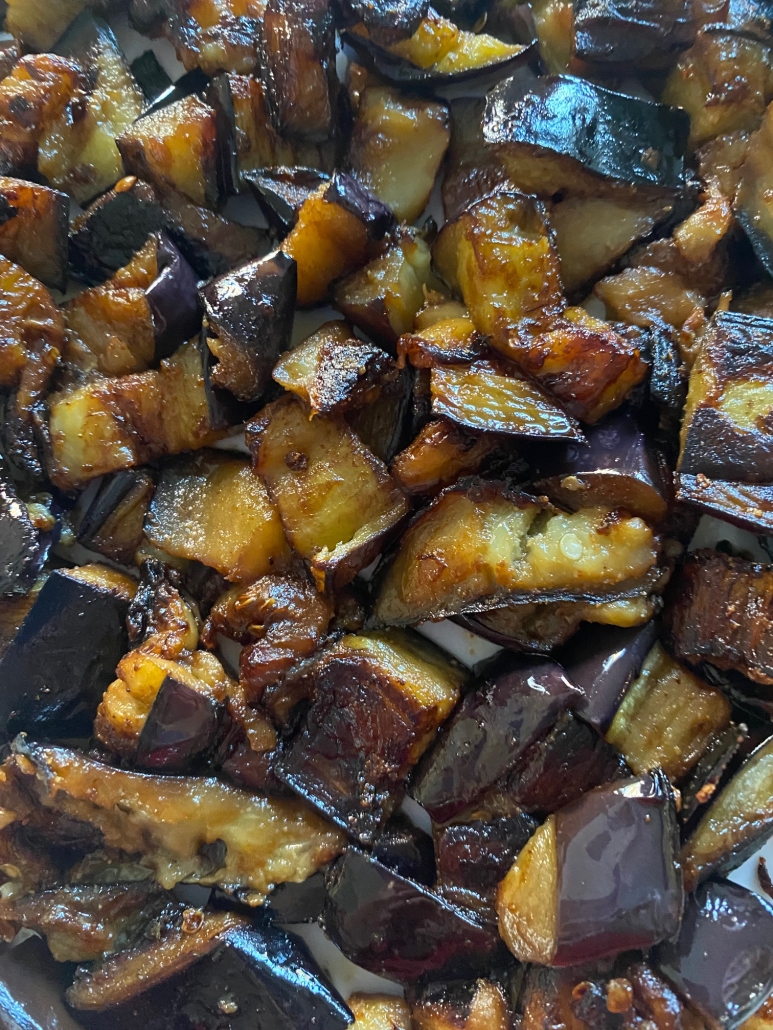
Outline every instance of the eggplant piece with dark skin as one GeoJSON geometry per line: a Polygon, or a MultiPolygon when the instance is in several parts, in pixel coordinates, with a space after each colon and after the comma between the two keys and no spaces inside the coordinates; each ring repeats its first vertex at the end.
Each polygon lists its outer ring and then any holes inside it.
{"type": "Polygon", "coordinates": [[[511,668],[465,698],[422,763],[411,787],[411,794],[430,814],[437,823],[447,822],[480,800],[488,790],[514,768],[530,747],[552,727],[561,713],[581,703],[582,695],[569,681],[558,664],[549,660],[539,661],[513,659],[511,668]]]}
{"type": "Polygon", "coordinates": [[[523,190],[548,197],[563,190],[582,195],[596,195],[620,184],[671,195],[684,188],[684,158],[689,130],[689,116],[679,109],[619,94],[578,78],[554,76],[528,81],[513,77],[497,85],[488,95],[484,123],[484,140],[495,146],[511,179],[523,190]]]}
{"type": "Polygon", "coordinates": [[[189,1022],[202,1030],[287,1030],[306,1025],[326,1030],[344,1030],[351,1022],[351,1014],[301,941],[275,926],[259,912],[249,920],[228,912],[194,913],[193,925],[107,960],[92,970],[81,967],[66,994],[67,1002],[87,1028],[103,1026],[106,1019],[118,1030],[128,1030],[139,1022],[168,1029],[189,1022]]]}
{"type": "Polygon", "coordinates": [[[300,884],[289,882],[280,885],[267,896],[266,909],[276,922],[287,925],[316,922],[323,910],[326,893],[325,871],[320,870],[300,884]]]}
{"type": "Polygon", "coordinates": [[[501,932],[510,950],[520,961],[534,961],[559,967],[612,955],[634,948],[647,948],[673,936],[679,929],[684,896],[678,858],[678,831],[674,796],[668,780],[660,771],[600,787],[550,817],[534,834],[499,887],[497,903],[501,932]]]}
{"type": "Polygon", "coordinates": [[[218,360],[211,377],[213,385],[230,390],[240,401],[249,402],[260,400],[271,380],[271,372],[281,353],[289,347],[297,287],[297,270],[295,260],[278,251],[266,257],[242,266],[209,282],[201,292],[208,327],[207,338],[209,348],[218,360]]]}
{"type": "Polygon", "coordinates": [[[0,177],[0,254],[24,268],[29,274],[50,288],[62,291],[66,289],[68,276],[67,251],[67,236],[69,220],[69,200],[64,194],[50,188],[10,178],[0,177]]]}
{"type": "Polygon", "coordinates": [[[375,456],[388,465],[409,441],[413,430],[415,376],[411,368],[398,369],[395,379],[383,383],[378,397],[366,406],[349,413],[347,421],[361,441],[375,456]]]}
{"type": "MultiPolygon", "coordinates": [[[[773,227],[765,202],[765,197],[770,184],[769,163],[773,145],[771,137],[772,116],[765,114],[759,129],[748,138],[748,143],[742,142],[742,156],[737,163],[741,166],[737,173],[738,182],[734,195],[734,214],[749,240],[757,256],[769,274],[773,266],[773,227]]],[[[738,132],[743,142],[749,134],[738,132]]],[[[758,314],[770,314],[765,311],[758,314]]]]}
{"type": "MultiPolygon", "coordinates": [[[[259,68],[258,38],[264,5],[254,0],[249,0],[234,13],[233,5],[223,0],[215,0],[202,10],[189,0],[164,0],[161,4],[161,19],[168,18],[167,32],[179,59],[188,70],[198,68],[208,75],[213,75],[222,70],[247,75],[255,72],[259,68]]],[[[133,20],[138,31],[147,32],[158,19],[158,0],[139,0],[150,4],[150,11],[136,12],[133,20]],[[141,12],[145,25],[136,24],[141,12]]]]}
{"type": "Polygon", "coordinates": [[[133,76],[148,103],[152,104],[165,95],[173,85],[172,80],[161,65],[153,50],[148,49],[131,62],[130,68],[133,76]]]}
{"type": "Polygon", "coordinates": [[[320,188],[329,178],[327,174],[312,168],[296,167],[264,167],[252,172],[246,173],[244,177],[246,182],[259,205],[271,228],[283,238],[295,225],[301,208],[308,198],[320,188]]]}
{"type": "Polygon", "coordinates": [[[695,825],[695,817],[701,807],[711,801],[720,786],[725,782],[730,771],[748,743],[750,735],[748,726],[744,723],[731,723],[723,731],[713,736],[702,756],[680,786],[682,797],[680,816],[682,823],[688,828],[695,825]]]}
{"type": "Polygon", "coordinates": [[[575,54],[582,61],[606,63],[622,63],[628,68],[648,61],[691,41],[691,27],[694,33],[694,24],[688,5],[682,0],[641,0],[619,5],[612,2],[592,3],[587,0],[579,0],[575,5],[575,54]]]}
{"type": "Polygon", "coordinates": [[[390,820],[374,841],[371,853],[376,860],[397,872],[402,876],[429,887],[434,886],[436,879],[436,869],[435,852],[432,838],[422,830],[415,826],[398,811],[390,820]]]}
{"type": "Polygon", "coordinates": [[[731,523],[756,534],[767,535],[773,533],[773,484],[731,482],[723,479],[712,479],[700,473],[698,475],[676,474],[676,501],[690,506],[701,512],[731,523]]]}
{"type": "Polygon", "coordinates": [[[33,588],[53,543],[59,535],[59,529],[52,515],[52,530],[42,530],[33,521],[33,514],[20,499],[11,481],[0,465],[0,597],[4,598],[16,595],[27,595],[33,588]]]}
{"type": "Polygon", "coordinates": [[[141,769],[179,772],[187,770],[195,760],[212,750],[220,731],[222,718],[222,706],[212,695],[168,674],[159,688],[137,742],[136,765],[141,769]]]}
{"type": "Polygon", "coordinates": [[[403,631],[346,636],[333,650],[324,654],[309,673],[313,678],[313,699],[303,730],[277,764],[277,777],[362,843],[370,844],[402,798],[407,777],[458,700],[465,681],[464,673],[436,648],[403,631]]]}
{"type": "Polygon", "coordinates": [[[143,523],[156,485],[151,475],[143,470],[127,470],[92,482],[79,497],[73,520],[75,532],[79,542],[89,549],[100,553],[123,565],[130,565],[143,539],[143,523]]]}
{"type": "Polygon", "coordinates": [[[83,1027],[65,1003],[63,996],[71,978],[68,967],[55,961],[43,940],[33,935],[16,945],[6,949],[0,955],[0,990],[2,997],[0,1004],[0,1017],[11,1027],[23,1027],[27,1030],[83,1030],[83,1027]]]}
{"type": "Polygon", "coordinates": [[[431,890],[399,875],[360,850],[350,847],[331,872],[326,902],[321,922],[326,933],[349,959],[371,972],[401,981],[414,981],[428,974],[441,976],[459,971],[463,974],[486,963],[498,947],[498,936],[431,890]]]}
{"type": "Polygon", "coordinates": [[[409,446],[395,457],[390,467],[393,475],[406,493],[411,496],[432,497],[462,476],[476,473],[483,461],[497,450],[499,443],[493,436],[475,436],[450,422],[438,420],[429,422],[409,446]]]}
{"type": "Polygon", "coordinates": [[[773,988],[773,906],[760,895],[727,880],[702,884],[687,902],[679,936],[674,942],[660,945],[656,965],[684,999],[694,1007],[712,1030],[733,1030],[759,1009],[773,988]]]}
{"type": "Polygon", "coordinates": [[[358,992],[350,996],[347,1003],[355,1018],[352,1030],[415,1030],[408,1004],[401,997],[385,994],[367,994],[358,992]]]}
{"type": "Polygon", "coordinates": [[[467,97],[453,100],[449,106],[451,119],[451,139],[443,175],[442,192],[443,205],[446,221],[455,221],[464,210],[484,196],[497,190],[514,188],[493,148],[487,146],[483,138],[482,124],[485,105],[485,97],[467,97]]]}
{"type": "Polygon", "coordinates": [[[471,982],[457,981],[445,984],[431,982],[410,993],[413,1022],[417,1030],[484,1030],[510,1030],[512,1014],[503,987],[493,980],[479,979],[471,982]]]}
{"type": "Polygon", "coordinates": [[[380,38],[406,38],[415,32],[421,22],[427,15],[429,7],[429,0],[379,0],[375,3],[361,0],[338,0],[335,10],[338,28],[361,24],[380,38]]]}
{"type": "Polygon", "coordinates": [[[136,584],[128,577],[101,566],[84,566],[81,570],[53,571],[38,594],[19,631],[0,661],[5,689],[3,693],[2,723],[8,736],[23,730],[33,733],[61,735],[91,719],[104,690],[113,678],[116,664],[129,647],[125,621],[136,584]]]}

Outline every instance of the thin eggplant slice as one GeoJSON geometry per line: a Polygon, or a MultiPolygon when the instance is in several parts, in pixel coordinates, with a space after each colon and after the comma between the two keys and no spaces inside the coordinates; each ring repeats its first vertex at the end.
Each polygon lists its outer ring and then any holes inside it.
{"type": "Polygon", "coordinates": [[[710,478],[700,473],[695,476],[681,473],[676,475],[676,500],[707,514],[731,523],[756,534],[768,535],[773,534],[773,484],[731,482],[727,480],[710,478]]]}
{"type": "Polygon", "coordinates": [[[67,241],[69,202],[64,194],[55,190],[16,179],[0,177],[0,254],[23,268],[32,276],[50,288],[62,291],[66,289],[68,276],[67,241]]]}
{"type": "Polygon", "coordinates": [[[150,474],[141,470],[127,470],[92,482],[78,499],[73,519],[76,536],[84,546],[124,565],[131,565],[143,538],[143,525],[155,486],[154,481],[150,474]]]}

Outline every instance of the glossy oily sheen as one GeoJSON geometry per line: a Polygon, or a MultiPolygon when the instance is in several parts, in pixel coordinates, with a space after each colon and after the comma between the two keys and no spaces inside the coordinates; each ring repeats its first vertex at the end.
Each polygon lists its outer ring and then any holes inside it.
{"type": "Polygon", "coordinates": [[[219,723],[219,707],[213,698],[168,675],[162,683],[139,738],[136,761],[141,768],[167,771],[184,770],[192,761],[214,743],[219,723]]]}
{"type": "Polygon", "coordinates": [[[556,818],[556,845],[558,869],[557,898],[557,936],[553,964],[563,966],[608,955],[633,948],[647,948],[673,935],[678,930],[684,897],[678,860],[678,832],[673,795],[664,774],[657,772],[600,788],[559,812],[556,818]]]}

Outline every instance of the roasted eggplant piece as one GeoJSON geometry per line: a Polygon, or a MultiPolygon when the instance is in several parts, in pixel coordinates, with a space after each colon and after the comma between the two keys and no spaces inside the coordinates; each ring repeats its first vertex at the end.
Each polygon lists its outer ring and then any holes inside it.
{"type": "Polygon", "coordinates": [[[171,79],[162,66],[153,50],[148,49],[131,62],[130,69],[135,81],[140,88],[148,104],[153,104],[162,97],[167,95],[173,84],[171,79]]]}
{"type": "Polygon", "coordinates": [[[414,430],[416,401],[415,388],[416,376],[411,368],[398,368],[395,377],[383,382],[378,397],[367,405],[348,414],[347,421],[364,445],[378,458],[386,464],[390,463],[401,449],[406,446],[414,430]]]}
{"type": "Polygon", "coordinates": [[[5,950],[0,957],[0,983],[3,997],[2,1006],[3,1018],[7,1020],[9,1015],[18,1025],[30,1030],[83,1030],[63,1000],[63,995],[71,977],[68,966],[55,962],[43,940],[34,935],[5,950]]]}
{"type": "Polygon", "coordinates": [[[209,348],[218,360],[210,378],[215,386],[227,389],[241,401],[250,402],[258,400],[269,385],[271,372],[280,355],[289,346],[297,285],[296,261],[279,251],[262,259],[252,262],[213,280],[203,289],[201,294],[208,325],[207,340],[209,348]]]}
{"type": "Polygon", "coordinates": [[[694,475],[678,474],[676,478],[676,500],[707,514],[731,523],[755,533],[773,534],[773,484],[730,482],[726,480],[710,479],[702,474],[694,475]]]}
{"type": "Polygon", "coordinates": [[[744,230],[757,256],[769,273],[773,266],[773,227],[765,200],[770,181],[769,162],[773,144],[771,137],[773,114],[766,112],[759,129],[747,139],[748,133],[735,133],[742,138],[737,147],[742,152],[733,162],[737,169],[734,176],[737,181],[733,208],[737,220],[744,230]]]}
{"type": "Polygon", "coordinates": [[[375,839],[371,853],[381,863],[396,871],[405,877],[427,886],[433,886],[437,878],[434,846],[432,837],[412,824],[407,818],[398,812],[375,839]]]}
{"type": "MultiPolygon", "coordinates": [[[[241,174],[257,200],[270,227],[283,238],[295,225],[301,208],[308,198],[320,188],[329,178],[327,174],[312,168],[298,167],[260,167],[253,171],[246,171],[241,174]]],[[[238,161],[240,166],[245,162],[240,154],[238,161]]]]}
{"type": "Polygon", "coordinates": [[[684,158],[690,126],[686,111],[617,93],[583,79],[560,75],[528,80],[514,76],[498,84],[488,95],[484,123],[484,140],[495,146],[509,176],[519,189],[548,197],[565,190],[576,195],[599,195],[621,184],[668,195],[676,194],[684,186],[684,158]]]}
{"type": "Polygon", "coordinates": [[[282,245],[282,252],[296,260],[298,269],[298,284],[297,301],[299,305],[311,305],[324,299],[332,281],[366,263],[372,243],[377,243],[394,225],[393,215],[385,205],[349,175],[337,172],[329,183],[322,186],[304,202],[298,216],[298,221],[282,245]]]}
{"type": "Polygon", "coordinates": [[[486,965],[499,944],[497,935],[429,889],[399,875],[360,850],[350,847],[332,871],[322,921],[326,933],[348,958],[369,971],[400,981],[415,981],[427,974],[440,975],[468,972],[486,965]]]}
{"type": "Polygon", "coordinates": [[[608,600],[640,594],[647,576],[657,576],[659,540],[639,517],[631,518],[605,508],[588,508],[569,515],[555,510],[542,500],[511,490],[506,484],[492,480],[467,482],[449,488],[409,526],[391,563],[387,566],[377,587],[372,621],[381,625],[411,624],[432,618],[497,608],[512,600],[608,600]]]}
{"type": "Polygon", "coordinates": [[[51,573],[36,598],[17,634],[0,660],[0,668],[4,683],[2,721],[6,737],[23,730],[30,733],[61,736],[90,721],[105,689],[113,678],[117,662],[129,648],[125,621],[136,584],[129,577],[97,565],[69,571],[57,570],[51,573]]]}
{"type": "Polygon", "coordinates": [[[309,564],[318,586],[343,586],[380,553],[385,541],[408,512],[408,502],[384,466],[360,442],[352,430],[340,420],[321,415],[309,421],[308,410],[300,400],[288,395],[266,407],[248,426],[248,438],[256,470],[266,484],[270,496],[276,506],[290,544],[309,564]]]}
{"type": "Polygon", "coordinates": [[[442,186],[442,197],[446,221],[453,222],[468,207],[486,195],[501,189],[513,189],[514,185],[509,179],[503,165],[492,148],[487,146],[483,138],[483,117],[485,106],[485,97],[464,97],[452,101],[450,105],[451,125],[451,140],[446,160],[442,186]]]}
{"type": "MultiPolygon", "coordinates": [[[[264,5],[257,0],[248,0],[238,7],[228,0],[213,0],[202,8],[187,0],[139,0],[146,9],[133,11],[131,16],[139,32],[152,31],[159,19],[169,18],[167,31],[179,59],[188,70],[199,68],[209,76],[223,70],[248,75],[259,68],[258,41],[264,5]]],[[[138,8],[138,0],[133,0],[133,7],[138,8]]]]}
{"type": "Polygon", "coordinates": [[[303,730],[277,765],[277,776],[361,843],[370,844],[400,801],[407,776],[457,702],[465,678],[462,671],[433,646],[403,631],[345,637],[332,651],[326,653],[311,670],[313,699],[303,730]]]}
{"type": "Polygon", "coordinates": [[[595,4],[589,0],[580,0],[575,7],[575,54],[580,60],[590,62],[624,64],[626,68],[642,64],[652,66],[653,61],[663,60],[669,52],[689,43],[694,32],[694,15],[685,0],[670,0],[666,2],[635,3],[617,6],[609,1],[595,4]]]}
{"type": "Polygon", "coordinates": [[[466,697],[423,762],[411,787],[411,794],[438,823],[447,822],[480,800],[486,791],[513,769],[531,746],[550,729],[563,711],[580,703],[582,695],[569,681],[558,664],[549,660],[539,661],[513,659],[511,668],[466,697]]]}
{"type": "Polygon", "coordinates": [[[655,524],[661,522],[667,513],[671,492],[669,470],[663,458],[652,446],[632,415],[626,411],[609,416],[601,422],[584,430],[585,440],[552,447],[534,459],[540,477],[542,469],[549,470],[549,476],[536,479],[535,489],[572,509],[602,504],[622,508],[655,524]]]}
{"type": "Polygon", "coordinates": [[[501,933],[516,958],[559,967],[612,955],[634,948],[647,948],[673,936],[679,929],[683,903],[683,891],[678,860],[678,831],[674,798],[669,782],[660,771],[597,788],[548,819],[531,838],[500,885],[497,903],[501,933]],[[599,897],[599,884],[604,884],[604,893],[599,897]]]}
{"type": "Polygon", "coordinates": [[[66,289],[68,276],[67,245],[69,202],[65,195],[52,189],[15,179],[0,177],[0,254],[23,268],[32,276],[50,288],[62,291],[66,289]]]}
{"type": "Polygon", "coordinates": [[[699,808],[712,800],[720,786],[724,784],[734,765],[741,761],[744,751],[748,752],[751,746],[749,727],[744,723],[731,723],[726,729],[712,738],[702,756],[680,786],[682,797],[682,805],[680,809],[680,819],[688,829],[695,826],[695,817],[699,808]]]}
{"type": "Polygon", "coordinates": [[[491,980],[479,979],[473,982],[455,982],[448,984],[431,983],[419,990],[413,999],[411,1009],[416,1030],[474,1030],[477,1026],[486,1027],[490,1030],[507,1030],[511,1025],[511,1012],[502,986],[491,980]]]}
{"type": "Polygon", "coordinates": [[[398,220],[410,223],[415,221],[425,209],[449,143],[448,110],[444,104],[405,96],[395,89],[381,86],[364,89],[360,98],[350,146],[349,159],[354,176],[391,208],[398,220]]]}
{"type": "Polygon", "coordinates": [[[40,141],[38,168],[51,185],[65,192],[81,206],[117,183],[123,175],[123,162],[115,141],[143,112],[145,101],[112,31],[105,22],[85,10],[57,42],[56,53],[75,61],[88,77],[90,86],[84,109],[75,118],[70,110],[64,110],[40,141]]]}
{"type": "Polygon", "coordinates": [[[436,320],[432,308],[422,308],[414,317],[414,330],[403,335],[398,342],[398,354],[401,361],[406,359],[416,368],[432,368],[438,366],[461,364],[470,364],[490,354],[487,338],[478,332],[463,305],[452,301],[447,304],[438,307],[436,320]]]}
{"type": "Polygon", "coordinates": [[[143,538],[143,525],[155,486],[152,476],[143,470],[128,470],[91,482],[79,497],[73,520],[77,538],[86,548],[98,552],[123,565],[131,565],[143,538]]]}
{"type": "Polygon", "coordinates": [[[219,179],[217,129],[215,111],[195,95],[191,95],[139,119],[119,136],[116,141],[127,172],[158,186],[172,187],[196,205],[216,209],[221,198],[222,184],[219,179]]]}
{"type": "Polygon", "coordinates": [[[687,902],[679,936],[676,941],[662,945],[658,953],[657,966],[687,1002],[694,1006],[711,1030],[736,1028],[760,1007],[773,989],[773,906],[759,895],[735,883],[720,881],[703,884],[687,902]]]}
{"type": "Polygon", "coordinates": [[[347,1004],[355,1018],[352,1030],[414,1030],[410,1009],[404,999],[389,995],[370,995],[356,992],[348,1000],[347,1004]]]}
{"type": "Polygon", "coordinates": [[[27,746],[18,741],[5,772],[19,781],[49,819],[52,834],[55,830],[55,817],[63,813],[87,831],[97,829],[101,833],[103,845],[135,856],[159,883],[168,889],[182,880],[244,893],[255,904],[260,904],[272,885],[288,880],[301,881],[340,853],[344,836],[297,800],[271,799],[225,785],[214,778],[158,776],[113,768],[68,749],[27,746]]]}
{"type": "Polygon", "coordinates": [[[223,698],[203,680],[167,674],[162,681],[145,720],[138,738],[135,759],[137,767],[147,770],[158,770],[164,772],[184,772],[198,759],[211,752],[220,733],[223,720],[223,698]]]}
{"type": "Polygon", "coordinates": [[[676,657],[691,664],[707,661],[722,669],[734,669],[755,682],[768,686],[773,684],[772,635],[767,612],[773,576],[773,568],[715,551],[699,550],[688,555],[677,581],[667,614],[670,642],[676,657]]]}
{"type": "Polygon", "coordinates": [[[325,1030],[344,1030],[351,1022],[351,1014],[315,962],[304,944],[257,913],[250,921],[230,912],[196,913],[194,927],[187,926],[130,951],[109,958],[92,970],[81,967],[66,994],[68,1003],[86,1027],[98,1027],[108,1020],[118,1030],[128,1030],[140,1021],[167,1029],[187,1022],[204,1030],[248,1030],[286,1030],[307,1024],[325,1030]]]}
{"type": "Polygon", "coordinates": [[[321,914],[326,894],[325,872],[321,870],[300,883],[287,882],[278,886],[266,899],[266,908],[276,922],[289,925],[315,922],[321,914]]]}
{"type": "Polygon", "coordinates": [[[499,445],[497,439],[490,435],[475,436],[451,423],[440,421],[430,421],[410,445],[395,457],[390,467],[392,474],[406,494],[413,496],[433,496],[463,476],[477,472],[485,459],[494,453],[499,445]]]}
{"type": "Polygon", "coordinates": [[[49,508],[34,502],[28,506],[21,501],[5,469],[0,464],[0,597],[25,596],[33,589],[51,549],[58,541],[62,525],[49,508]]]}

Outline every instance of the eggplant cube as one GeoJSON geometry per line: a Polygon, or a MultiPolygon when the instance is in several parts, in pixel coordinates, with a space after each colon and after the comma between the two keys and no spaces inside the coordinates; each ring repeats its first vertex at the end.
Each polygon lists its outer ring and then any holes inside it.
{"type": "Polygon", "coordinates": [[[221,708],[211,696],[171,676],[165,676],[139,737],[136,758],[137,765],[148,769],[183,770],[195,759],[211,748],[215,742],[220,724],[221,708]]]}
{"type": "Polygon", "coordinates": [[[314,699],[303,731],[277,765],[276,775],[356,839],[369,844],[400,801],[407,776],[457,702],[465,675],[437,650],[407,632],[395,632],[344,637],[340,644],[322,657],[311,673],[314,679],[314,699]]]}
{"type": "Polygon", "coordinates": [[[0,177],[0,254],[24,268],[28,273],[48,287],[62,291],[66,289],[68,276],[67,237],[69,218],[69,200],[66,195],[50,188],[7,177],[0,177]]]}
{"type": "Polygon", "coordinates": [[[3,685],[0,720],[7,737],[21,731],[64,735],[76,725],[85,726],[89,724],[105,690],[114,677],[116,665],[129,648],[126,619],[135,584],[127,577],[100,566],[86,566],[79,570],[56,570],[49,576],[15,637],[0,660],[0,675],[3,685]]]}
{"type": "Polygon", "coordinates": [[[759,895],[737,884],[726,881],[705,883],[688,899],[679,936],[676,941],[662,945],[659,950],[658,965],[661,971],[685,999],[696,1008],[711,1030],[733,1030],[752,1015],[764,1002],[773,989],[773,906],[759,895]]]}
{"type": "Polygon", "coordinates": [[[497,904],[502,936],[517,959],[560,967],[601,958],[634,948],[646,949],[672,936],[678,931],[683,907],[683,889],[678,857],[679,836],[674,796],[666,777],[659,770],[635,779],[619,781],[596,789],[547,819],[525,847],[500,886],[497,904]]]}
{"type": "Polygon", "coordinates": [[[256,199],[270,227],[282,237],[291,231],[297,220],[299,212],[306,200],[322,186],[330,178],[327,174],[311,168],[299,167],[281,167],[265,167],[243,173],[243,177],[256,199]]]}

